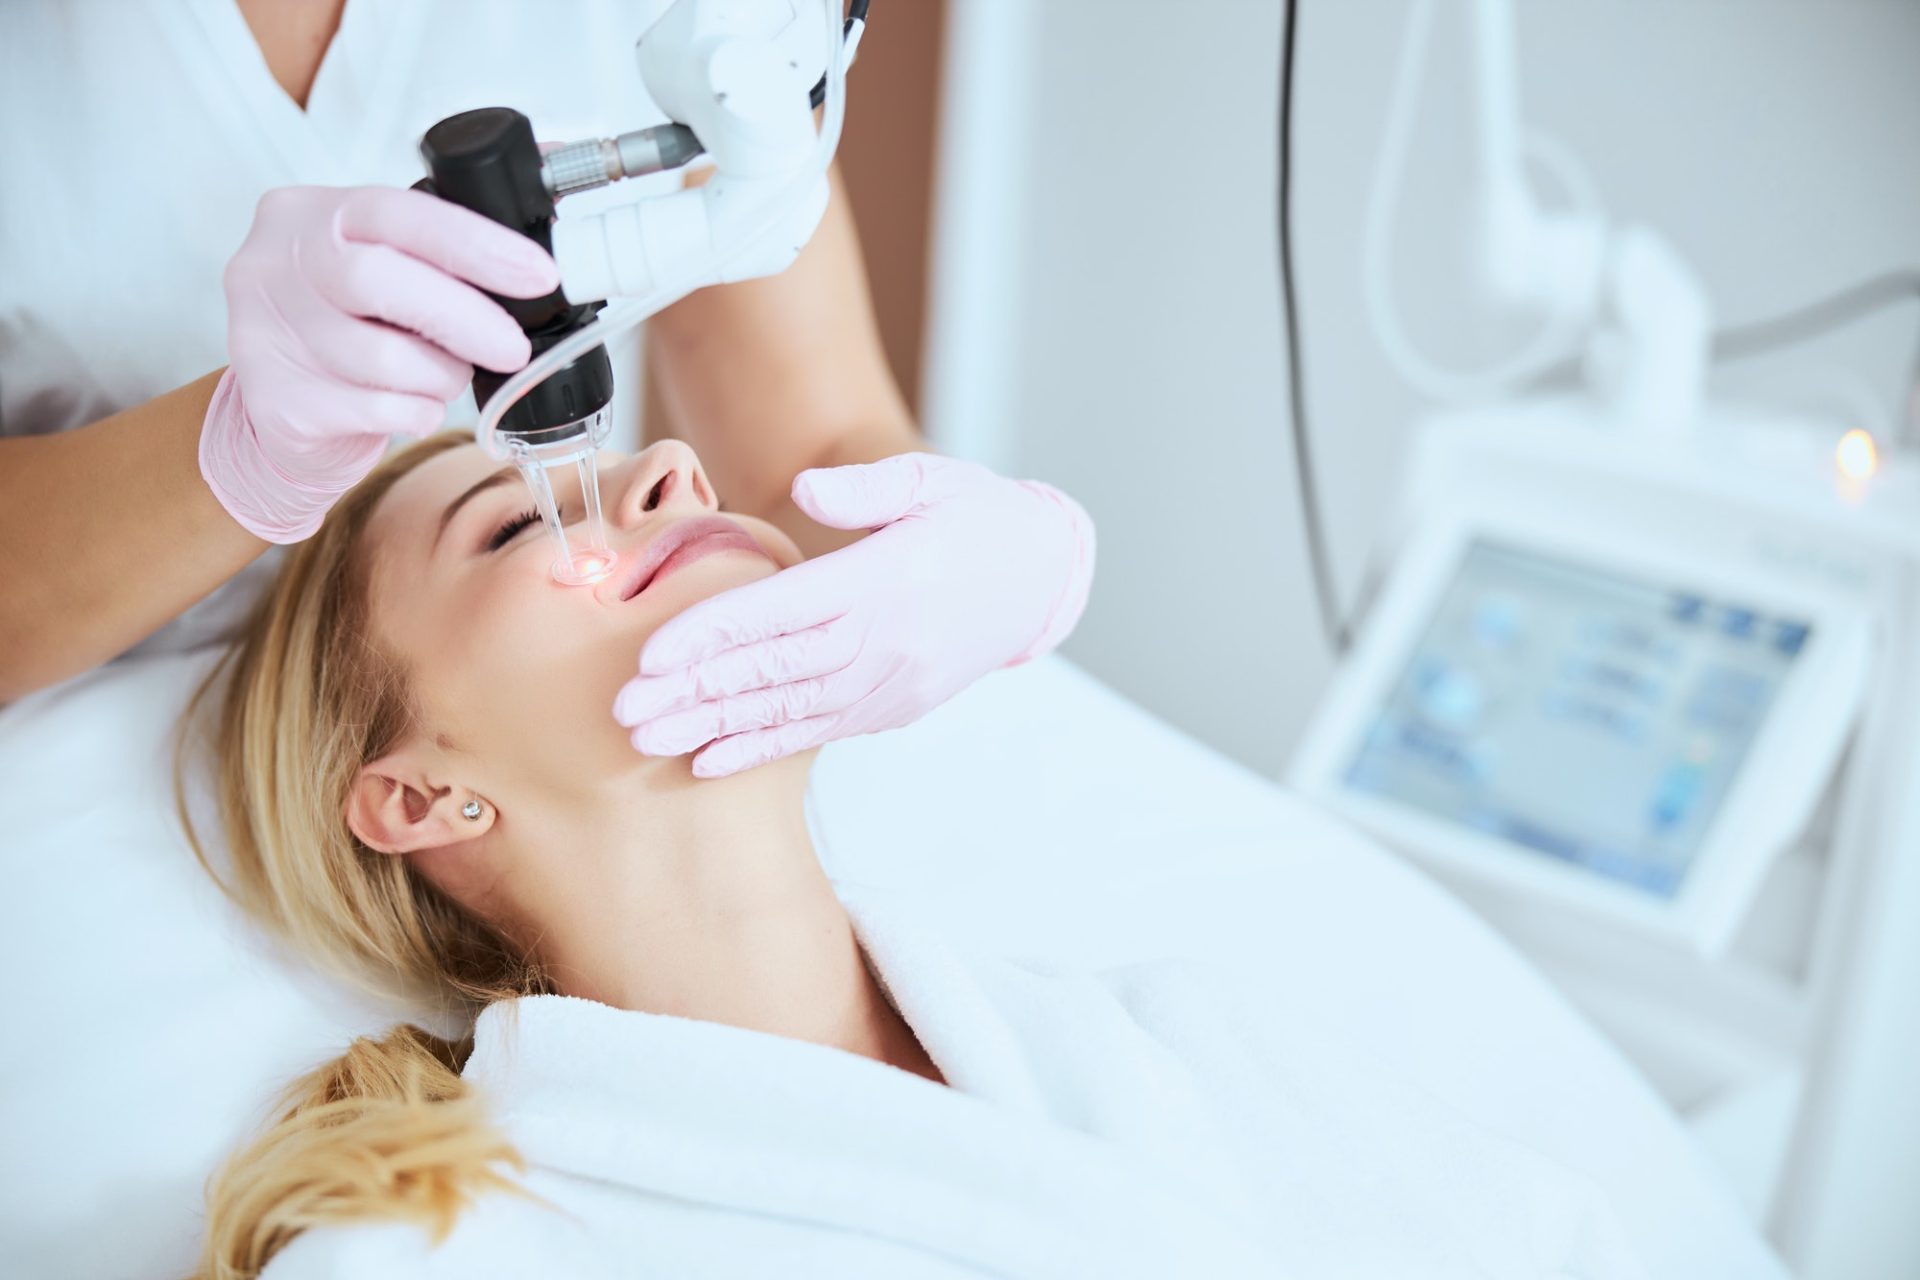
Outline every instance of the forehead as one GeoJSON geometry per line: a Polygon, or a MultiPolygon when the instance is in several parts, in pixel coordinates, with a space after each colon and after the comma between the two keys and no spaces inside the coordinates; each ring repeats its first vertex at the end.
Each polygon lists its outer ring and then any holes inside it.
{"type": "Polygon", "coordinates": [[[385,613],[377,605],[393,581],[419,583],[430,558],[435,533],[445,507],[468,488],[497,470],[500,465],[474,445],[462,445],[428,459],[398,479],[379,502],[368,520],[363,546],[371,568],[371,586],[377,614],[385,613]]]}
{"type": "Polygon", "coordinates": [[[445,507],[469,487],[497,471],[501,464],[485,455],[477,445],[461,445],[434,456],[399,478],[381,501],[372,521],[380,533],[417,532],[424,530],[429,539],[445,507]]]}

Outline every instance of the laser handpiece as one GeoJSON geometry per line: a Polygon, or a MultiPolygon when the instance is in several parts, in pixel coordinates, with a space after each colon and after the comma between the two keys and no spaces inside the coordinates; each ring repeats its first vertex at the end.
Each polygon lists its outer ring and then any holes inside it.
{"type": "MultiPolygon", "coordinates": [[[[550,251],[553,204],[563,196],[683,165],[704,150],[687,126],[669,123],[603,139],[567,144],[542,154],[524,115],[504,108],[487,108],[451,117],[430,129],[421,146],[433,176],[419,186],[515,227],[550,251]]],[[[476,437],[485,451],[519,466],[555,549],[553,575],[565,585],[587,585],[610,573],[616,558],[606,539],[594,455],[610,433],[611,372],[604,346],[598,344],[510,406],[499,422],[476,437]],[[552,472],[571,467],[576,476],[582,509],[570,525],[555,493],[552,472]]],[[[499,299],[528,334],[534,359],[593,321],[604,302],[572,306],[558,290],[546,299],[499,299]]],[[[475,401],[483,407],[506,379],[485,370],[475,370],[475,401]]]]}
{"type": "MultiPolygon", "coordinates": [[[[608,435],[613,387],[611,365],[604,346],[596,345],[513,400],[479,444],[493,456],[515,463],[525,478],[556,551],[553,574],[569,586],[595,582],[612,569],[615,558],[605,535],[594,455],[608,435]],[[571,466],[578,476],[581,513],[571,532],[556,500],[550,471],[571,466]]],[[[444,119],[428,130],[420,146],[431,175],[416,186],[522,232],[550,252],[555,200],[545,181],[541,154],[526,116],[507,108],[481,108],[444,119]]],[[[559,288],[538,299],[496,298],[527,334],[534,359],[592,322],[604,302],[572,303],[559,288]]],[[[483,408],[507,378],[477,367],[472,381],[476,403],[483,408]]]]}
{"type": "Polygon", "coordinates": [[[541,300],[496,299],[521,325],[533,346],[532,360],[511,378],[476,370],[476,442],[489,454],[518,464],[556,548],[555,576],[564,583],[593,582],[614,565],[600,516],[594,453],[607,436],[612,386],[605,341],[701,287],[776,274],[792,263],[819,223],[829,198],[827,173],[845,120],[845,72],[864,26],[867,0],[822,0],[818,17],[789,0],[676,0],[635,46],[640,74],[670,122],[611,138],[566,144],[542,156],[526,117],[505,107],[474,110],[439,122],[421,142],[432,177],[416,185],[522,232],[555,256],[575,304],[559,289],[541,300]],[[683,164],[703,151],[713,154],[717,172],[710,182],[555,223],[554,203],[566,195],[683,164]],[[565,524],[551,474],[571,466],[578,475],[582,518],[565,524]]]}

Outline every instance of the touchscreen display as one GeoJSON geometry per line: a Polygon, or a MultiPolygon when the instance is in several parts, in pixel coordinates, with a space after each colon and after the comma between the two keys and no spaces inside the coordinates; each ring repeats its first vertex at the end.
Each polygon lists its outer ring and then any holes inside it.
{"type": "Polygon", "coordinates": [[[1676,894],[1812,628],[1806,620],[1763,613],[1735,600],[1633,579],[1496,543],[1472,542],[1344,774],[1345,785],[1665,898],[1676,894]]]}

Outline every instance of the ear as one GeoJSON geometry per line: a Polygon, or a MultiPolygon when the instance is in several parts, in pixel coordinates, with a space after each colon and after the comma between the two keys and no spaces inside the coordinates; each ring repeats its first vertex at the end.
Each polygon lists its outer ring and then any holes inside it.
{"type": "Polygon", "coordinates": [[[412,748],[404,748],[361,766],[345,803],[345,818],[352,833],[368,846],[383,853],[404,854],[452,846],[479,837],[492,827],[497,811],[473,792],[457,786],[436,785],[429,776],[425,760],[412,748]],[[467,818],[464,812],[470,804],[479,807],[478,818],[467,818]]]}

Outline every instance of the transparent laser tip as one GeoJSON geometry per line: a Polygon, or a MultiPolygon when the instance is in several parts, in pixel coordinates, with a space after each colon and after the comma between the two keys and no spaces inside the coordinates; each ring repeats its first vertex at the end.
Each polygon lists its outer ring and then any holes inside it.
{"type": "Polygon", "coordinates": [[[610,418],[604,409],[563,435],[543,440],[520,437],[510,439],[507,450],[527,483],[556,554],[551,570],[556,580],[571,587],[589,585],[605,578],[618,561],[606,538],[596,467],[597,447],[607,434],[610,418]],[[579,518],[570,524],[563,517],[554,493],[552,473],[570,466],[575,470],[580,498],[579,518]]]}
{"type": "Polygon", "coordinates": [[[556,561],[553,571],[555,577],[564,584],[578,586],[590,585],[603,579],[611,572],[617,558],[611,551],[589,549],[572,556],[570,568],[556,561]]]}

